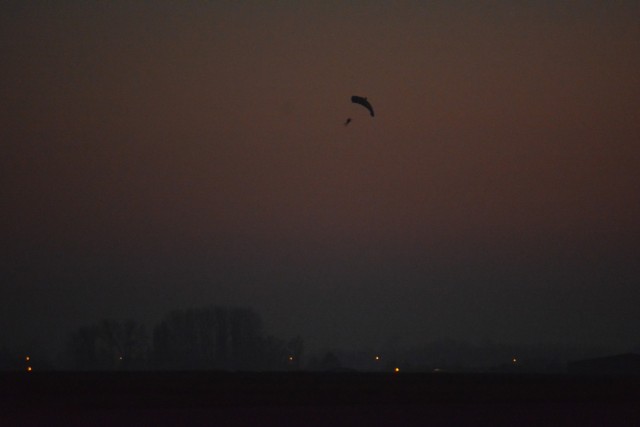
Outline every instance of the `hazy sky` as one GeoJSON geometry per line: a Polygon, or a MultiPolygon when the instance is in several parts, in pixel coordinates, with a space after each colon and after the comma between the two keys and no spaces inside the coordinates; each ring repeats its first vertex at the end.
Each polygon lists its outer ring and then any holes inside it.
{"type": "Polygon", "coordinates": [[[0,5],[0,282],[0,343],[54,342],[70,327],[108,317],[153,321],[170,309],[207,304],[249,305],[261,312],[271,332],[283,336],[301,333],[311,346],[377,346],[389,341],[422,342],[443,338],[531,343],[604,344],[623,349],[640,345],[640,42],[640,1],[405,1],[319,2],[219,1],[167,2],[3,1],[0,5]],[[351,95],[367,96],[376,110],[375,118],[349,100],[351,95]]]}

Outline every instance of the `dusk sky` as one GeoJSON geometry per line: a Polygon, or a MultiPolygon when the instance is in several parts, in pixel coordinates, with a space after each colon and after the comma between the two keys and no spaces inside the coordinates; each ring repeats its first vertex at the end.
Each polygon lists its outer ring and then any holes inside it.
{"type": "Polygon", "coordinates": [[[260,312],[270,332],[283,336],[302,335],[310,348],[380,346],[390,342],[417,343],[442,339],[608,346],[623,351],[640,345],[640,1],[561,1],[189,1],[8,1],[0,2],[0,345],[57,345],[69,329],[105,318],[134,318],[150,325],[171,309],[212,304],[250,306],[260,312]],[[377,115],[350,101],[351,95],[367,96],[377,115]]]}

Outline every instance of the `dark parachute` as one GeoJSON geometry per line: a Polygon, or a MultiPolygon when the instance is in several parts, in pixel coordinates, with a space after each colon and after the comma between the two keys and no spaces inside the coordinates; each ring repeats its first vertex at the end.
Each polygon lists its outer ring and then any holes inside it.
{"type": "Polygon", "coordinates": [[[352,102],[363,106],[369,110],[371,116],[373,117],[375,116],[373,108],[369,102],[368,101],[366,97],[354,96],[352,96],[351,99],[352,102]]]}

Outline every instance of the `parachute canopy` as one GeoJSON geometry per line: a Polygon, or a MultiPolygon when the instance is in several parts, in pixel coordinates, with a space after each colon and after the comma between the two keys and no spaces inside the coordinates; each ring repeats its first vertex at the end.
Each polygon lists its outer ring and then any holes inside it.
{"type": "Polygon", "coordinates": [[[375,116],[374,111],[372,106],[368,101],[366,97],[362,97],[353,95],[350,100],[354,103],[359,104],[363,106],[369,110],[371,116],[373,117],[375,116]]]}

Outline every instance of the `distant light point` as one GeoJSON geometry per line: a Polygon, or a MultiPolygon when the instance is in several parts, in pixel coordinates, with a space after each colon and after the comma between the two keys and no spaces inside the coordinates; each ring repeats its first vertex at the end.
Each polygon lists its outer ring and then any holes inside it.
{"type": "Polygon", "coordinates": [[[27,372],[32,372],[32,367],[30,366],[28,367],[27,368],[27,372]]]}
{"type": "Polygon", "coordinates": [[[394,370],[395,373],[399,373],[400,371],[399,367],[396,367],[394,370]]]}
{"type": "Polygon", "coordinates": [[[512,358],[512,363],[515,364],[517,363],[517,358],[515,357],[512,358]]]}
{"type": "Polygon", "coordinates": [[[380,359],[380,356],[378,356],[376,355],[374,359],[377,361],[381,360],[380,359]]]}
{"type": "Polygon", "coordinates": [[[25,359],[26,361],[30,361],[30,356],[26,356],[25,359]]]}

